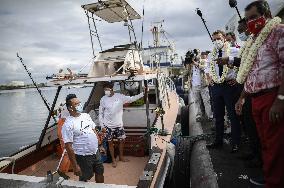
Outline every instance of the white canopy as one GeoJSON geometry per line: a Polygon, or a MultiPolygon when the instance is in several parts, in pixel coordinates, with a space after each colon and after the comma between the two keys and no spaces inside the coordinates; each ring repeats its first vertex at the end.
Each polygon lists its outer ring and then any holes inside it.
{"type": "Polygon", "coordinates": [[[82,5],[82,8],[94,14],[104,20],[110,23],[119,22],[127,20],[127,15],[129,20],[139,19],[142,17],[124,0],[108,0],[106,1],[99,1],[96,3],[89,4],[85,5],[82,5]]]}

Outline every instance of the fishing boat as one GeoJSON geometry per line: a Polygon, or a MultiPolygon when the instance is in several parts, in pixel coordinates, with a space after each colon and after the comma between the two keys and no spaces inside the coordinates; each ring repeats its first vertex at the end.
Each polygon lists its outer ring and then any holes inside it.
{"type": "MultiPolygon", "coordinates": [[[[70,77],[66,78],[52,77],[49,82],[57,86],[57,91],[42,132],[37,143],[25,147],[8,157],[0,158],[0,184],[6,187],[39,186],[85,187],[95,186],[100,187],[163,187],[167,184],[174,186],[177,182],[176,177],[184,180],[184,184],[190,185],[187,156],[189,152],[178,137],[181,131],[184,135],[188,135],[188,126],[189,112],[187,106],[182,106],[173,81],[157,66],[148,67],[143,64],[141,49],[137,43],[132,21],[142,17],[124,0],[107,0],[82,6],[87,16],[89,25],[91,41],[93,47],[93,37],[92,33],[97,31],[93,16],[95,15],[109,23],[122,22],[128,27],[130,43],[116,46],[110,49],[102,50],[96,55],[92,47],[94,58],[87,77],[70,77]],[[115,83],[118,91],[127,95],[134,95],[142,92],[144,87],[149,88],[145,94],[145,99],[138,104],[131,104],[124,106],[123,122],[126,133],[125,153],[131,161],[124,163],[119,163],[115,169],[110,164],[105,163],[104,184],[96,184],[94,177],[88,182],[80,182],[73,172],[60,173],[59,168],[66,152],[60,153],[60,141],[57,134],[57,123],[50,123],[54,113],[58,96],[62,87],[68,87],[72,84],[80,85],[89,84],[94,85],[84,106],[84,112],[90,114],[94,122],[98,125],[98,111],[100,100],[104,94],[103,85],[106,81],[115,83]],[[92,20],[95,30],[91,30],[90,20],[92,20]]],[[[101,47],[100,39],[97,34],[98,41],[101,47]]]]}

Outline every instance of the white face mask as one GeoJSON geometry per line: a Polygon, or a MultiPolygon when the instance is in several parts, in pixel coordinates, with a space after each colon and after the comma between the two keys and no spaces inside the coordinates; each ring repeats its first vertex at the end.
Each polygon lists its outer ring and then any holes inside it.
{"type": "Polygon", "coordinates": [[[214,44],[217,49],[222,49],[224,45],[224,42],[221,40],[218,40],[214,41],[214,44]]]}
{"type": "Polygon", "coordinates": [[[75,107],[75,108],[78,113],[82,113],[83,111],[83,107],[81,103],[78,103],[80,104],[75,107]]]}
{"type": "Polygon", "coordinates": [[[105,90],[105,94],[106,96],[110,96],[111,95],[111,91],[109,90],[105,90]]]}
{"type": "Polygon", "coordinates": [[[244,33],[246,32],[241,32],[243,33],[239,33],[238,36],[241,41],[246,41],[247,40],[249,36],[244,33]]]}

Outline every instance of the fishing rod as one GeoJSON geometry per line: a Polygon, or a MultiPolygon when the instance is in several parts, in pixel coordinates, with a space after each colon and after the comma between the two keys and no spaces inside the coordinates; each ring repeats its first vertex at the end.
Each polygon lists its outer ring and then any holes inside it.
{"type": "MultiPolygon", "coordinates": [[[[50,108],[47,102],[47,101],[42,94],[40,89],[38,87],[36,83],[32,77],[31,73],[29,72],[26,66],[23,61],[22,56],[21,58],[17,52],[17,57],[18,57],[21,63],[28,74],[33,83],[33,84],[37,90],[41,97],[43,101],[49,112],[50,112],[51,109],[50,108]]],[[[57,122],[54,116],[52,115],[53,118],[55,122],[57,122]]]]}
{"type": "Polygon", "coordinates": [[[210,33],[206,24],[206,22],[202,16],[202,13],[200,9],[198,7],[196,10],[198,17],[199,15],[205,27],[212,42],[213,42],[213,39],[210,33]]]}
{"type": "Polygon", "coordinates": [[[142,19],[141,34],[141,39],[140,46],[141,44],[141,49],[143,49],[143,43],[144,29],[144,23],[145,9],[145,0],[143,2],[143,6],[142,19]]]}
{"type": "Polygon", "coordinates": [[[240,19],[241,21],[242,19],[242,18],[238,9],[237,4],[237,0],[229,0],[229,4],[231,8],[235,8],[237,12],[240,19]]]}

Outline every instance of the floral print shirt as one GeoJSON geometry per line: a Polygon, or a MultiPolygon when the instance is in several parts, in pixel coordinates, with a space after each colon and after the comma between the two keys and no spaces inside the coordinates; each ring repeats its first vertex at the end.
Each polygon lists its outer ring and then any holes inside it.
{"type": "Polygon", "coordinates": [[[280,24],[274,28],[269,35],[257,52],[257,56],[251,70],[248,75],[247,79],[245,83],[244,88],[247,93],[257,93],[261,91],[261,90],[273,88],[281,85],[281,81],[283,80],[282,75],[282,71],[284,68],[284,25],[280,24]]]}

